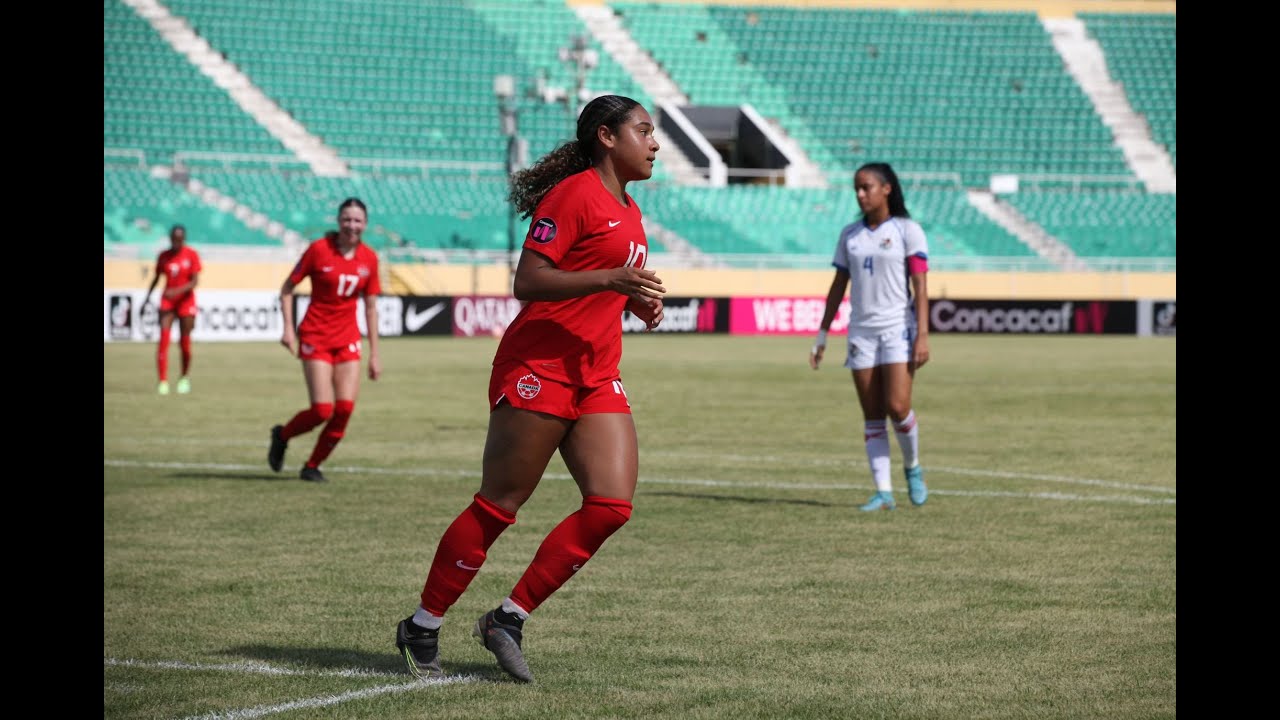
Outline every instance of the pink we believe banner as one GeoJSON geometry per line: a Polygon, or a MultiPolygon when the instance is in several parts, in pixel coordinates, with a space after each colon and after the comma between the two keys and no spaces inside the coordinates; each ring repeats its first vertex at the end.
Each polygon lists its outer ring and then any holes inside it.
{"type": "MultiPolygon", "coordinates": [[[[816,333],[820,326],[826,303],[825,297],[735,297],[730,300],[730,334],[771,335],[807,335],[816,333]]],[[[848,299],[843,299],[830,329],[833,334],[847,331],[849,307],[848,299]]]]}

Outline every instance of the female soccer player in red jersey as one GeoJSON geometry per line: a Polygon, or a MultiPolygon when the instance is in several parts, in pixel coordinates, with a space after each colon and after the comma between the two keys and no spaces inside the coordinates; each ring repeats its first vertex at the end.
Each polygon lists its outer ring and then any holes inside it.
{"type": "Polygon", "coordinates": [[[362,242],[362,234],[367,225],[367,208],[358,198],[349,198],[339,205],[337,230],[312,243],[282,285],[280,297],[284,326],[281,344],[302,361],[311,406],[297,413],[287,424],[274,426],[270,431],[269,466],[279,472],[289,440],[325,423],[309,459],[299,473],[304,481],[327,482],[319,467],[345,434],[359,389],[361,340],[356,314],[358,299],[363,296],[369,343],[368,376],[377,381],[382,369],[379,354],[376,296],[380,293],[377,254],[362,242]],[[292,302],[294,289],[305,277],[311,280],[310,302],[300,325],[295,333],[292,302]]]}
{"type": "Polygon", "coordinates": [[[589,102],[578,117],[576,137],[512,177],[510,199],[524,217],[533,217],[514,278],[514,296],[527,303],[507,329],[495,354],[489,389],[489,422],[480,487],[471,504],[453,521],[440,540],[415,613],[398,624],[397,645],[412,674],[421,677],[441,674],[437,636],[445,612],[457,601],[484,562],[488,550],[536,488],[553,454],[558,449],[582,494],[582,505],[548,534],[509,596],[475,623],[474,634],[508,674],[525,683],[533,679],[521,651],[523,620],[585,565],[602,544],[630,518],[638,474],[637,435],[618,369],[621,352],[621,314],[626,308],[654,329],[663,321],[662,285],[655,273],[644,268],[648,251],[640,210],[625,189],[628,182],[649,179],[658,147],[650,114],[633,99],[606,94],[589,102]]]}
{"type": "Polygon", "coordinates": [[[165,279],[165,288],[162,292],[160,307],[160,329],[156,359],[159,381],[157,390],[160,395],[167,395],[171,391],[168,379],[168,360],[171,331],[175,318],[179,321],[180,344],[182,363],[182,373],[176,388],[179,395],[190,392],[189,372],[192,358],[191,334],[194,326],[197,308],[194,290],[202,267],[198,253],[186,245],[186,231],[183,225],[174,225],[169,232],[170,248],[160,253],[157,259],[154,277],[144,299],[143,307],[150,305],[150,297],[162,275],[165,279]]]}

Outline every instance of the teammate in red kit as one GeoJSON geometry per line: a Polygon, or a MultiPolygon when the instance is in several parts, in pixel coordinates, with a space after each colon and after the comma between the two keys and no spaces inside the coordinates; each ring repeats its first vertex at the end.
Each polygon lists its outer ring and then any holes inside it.
{"type": "Polygon", "coordinates": [[[536,488],[557,448],[582,494],[582,505],[548,534],[508,597],[477,621],[473,632],[506,673],[525,683],[533,678],[521,651],[523,620],[586,564],[603,543],[629,519],[638,476],[638,438],[618,369],[621,352],[621,315],[625,308],[655,329],[663,320],[662,285],[655,273],[644,268],[648,250],[640,210],[625,189],[628,182],[649,179],[658,147],[650,114],[633,99],[606,94],[589,102],[578,117],[576,137],[512,177],[510,199],[524,217],[533,217],[514,278],[514,296],[527,303],[506,330],[495,355],[489,390],[490,416],[479,491],[440,539],[415,613],[397,625],[397,646],[414,676],[441,675],[437,637],[445,612],[458,600],[485,560],[488,550],[536,488]]]}
{"type": "Polygon", "coordinates": [[[297,413],[287,424],[274,426],[270,431],[269,466],[278,473],[282,466],[288,441],[325,423],[309,459],[299,473],[304,481],[327,482],[319,467],[344,436],[359,390],[361,338],[356,316],[358,299],[363,296],[369,343],[368,376],[377,381],[382,369],[379,354],[376,296],[380,293],[377,254],[361,241],[367,222],[367,208],[358,198],[348,198],[338,208],[338,232],[331,231],[310,245],[283,284],[280,296],[284,327],[281,343],[296,357],[301,358],[311,406],[297,413]],[[310,302],[300,325],[295,333],[292,302],[294,289],[305,277],[311,280],[310,302]]]}
{"type": "Polygon", "coordinates": [[[143,307],[149,306],[151,295],[161,277],[165,277],[165,287],[162,292],[160,306],[160,329],[156,359],[159,381],[157,389],[159,395],[167,395],[171,391],[168,379],[168,359],[172,325],[177,317],[179,324],[182,373],[176,388],[179,394],[190,393],[189,371],[192,359],[191,336],[197,312],[195,289],[202,266],[197,251],[185,245],[186,231],[183,225],[174,225],[169,232],[170,248],[160,253],[157,259],[154,277],[144,299],[143,307]]]}

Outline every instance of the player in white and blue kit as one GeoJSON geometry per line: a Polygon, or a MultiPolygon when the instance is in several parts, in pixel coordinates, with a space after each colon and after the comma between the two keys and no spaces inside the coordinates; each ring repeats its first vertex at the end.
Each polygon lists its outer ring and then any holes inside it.
{"type": "Polygon", "coordinates": [[[876,492],[860,509],[866,511],[896,508],[891,486],[890,455],[886,416],[891,419],[902,454],[910,502],[922,506],[928,497],[919,460],[919,434],[911,399],[914,372],[929,360],[927,272],[928,245],[921,226],[910,218],[897,176],[887,163],[868,163],[857,170],[853,181],[863,218],[843,229],[833,259],[836,272],[828,294],[823,320],[809,362],[816,371],[823,357],[828,332],[851,280],[850,305],[846,367],[850,368],[864,417],[864,441],[876,492]]]}

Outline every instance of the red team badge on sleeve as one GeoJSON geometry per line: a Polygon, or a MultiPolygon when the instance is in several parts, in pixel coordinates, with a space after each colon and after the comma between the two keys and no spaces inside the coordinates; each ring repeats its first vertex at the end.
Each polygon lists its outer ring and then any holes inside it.
{"type": "Polygon", "coordinates": [[[535,221],[530,230],[530,235],[534,241],[543,244],[551,242],[555,237],[557,233],[557,228],[555,223],[551,218],[543,217],[535,221]]]}
{"type": "Polygon", "coordinates": [[[527,400],[534,398],[539,394],[541,387],[540,381],[534,374],[528,374],[523,376],[517,381],[516,386],[518,394],[523,398],[527,400]]]}

